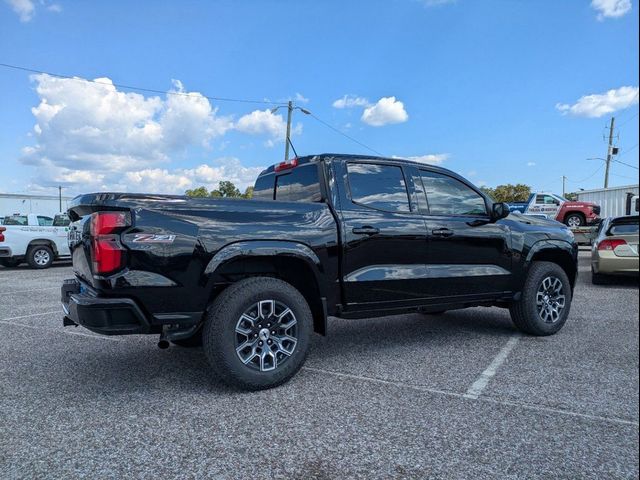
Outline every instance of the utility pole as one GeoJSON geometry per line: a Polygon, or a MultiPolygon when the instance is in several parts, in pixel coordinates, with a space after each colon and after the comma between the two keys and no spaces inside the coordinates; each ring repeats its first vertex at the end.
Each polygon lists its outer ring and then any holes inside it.
{"type": "Polygon", "coordinates": [[[608,149],[607,153],[605,175],[604,184],[604,188],[608,188],[610,164],[612,159],[613,149],[613,136],[615,120],[615,117],[612,117],[611,120],[609,132],[608,149]]]}
{"type": "Polygon", "coordinates": [[[289,101],[287,106],[288,110],[287,121],[286,135],[285,146],[285,162],[288,162],[289,158],[290,136],[293,108],[293,102],[289,101]]]}
{"type": "Polygon", "coordinates": [[[60,186],[58,187],[59,191],[59,212],[62,212],[62,202],[61,193],[62,187],[60,186]]]}
{"type": "Polygon", "coordinates": [[[562,196],[565,197],[566,190],[565,186],[567,178],[567,177],[563,175],[562,178],[562,196]]]}

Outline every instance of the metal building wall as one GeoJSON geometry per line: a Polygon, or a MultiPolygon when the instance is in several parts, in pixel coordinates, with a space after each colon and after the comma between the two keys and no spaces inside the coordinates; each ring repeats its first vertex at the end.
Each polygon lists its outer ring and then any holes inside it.
{"type": "MultiPolygon", "coordinates": [[[[32,195],[4,194],[0,193],[0,216],[10,215],[16,213],[34,213],[52,217],[59,212],[59,198],[56,196],[32,195]]],[[[71,198],[62,196],[62,207],[65,212],[67,208],[67,204],[71,198]]]]}
{"type": "Polygon", "coordinates": [[[578,200],[583,201],[593,202],[601,206],[601,217],[618,216],[625,215],[627,191],[639,195],[639,184],[631,185],[619,187],[613,187],[606,189],[598,189],[581,191],[577,192],[578,200]]]}

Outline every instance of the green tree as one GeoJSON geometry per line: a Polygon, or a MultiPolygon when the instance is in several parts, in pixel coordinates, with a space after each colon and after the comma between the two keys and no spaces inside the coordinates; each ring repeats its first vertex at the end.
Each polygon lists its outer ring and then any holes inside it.
{"type": "Polygon", "coordinates": [[[495,200],[497,202],[505,202],[509,203],[516,202],[523,202],[527,200],[531,193],[531,189],[529,186],[522,184],[502,184],[504,185],[499,185],[493,189],[489,187],[482,187],[482,190],[495,200]]]}
{"type": "Polygon", "coordinates": [[[573,192],[570,192],[565,194],[565,198],[570,201],[576,201],[578,200],[578,196],[577,193],[573,192]]]}
{"type": "Polygon", "coordinates": [[[185,195],[189,196],[190,197],[197,197],[201,198],[210,196],[209,195],[209,191],[203,186],[202,186],[195,188],[186,190],[185,195]]]}
{"type": "MultiPolygon", "coordinates": [[[[241,193],[239,189],[230,181],[223,180],[225,181],[219,181],[219,185],[217,191],[220,195],[219,196],[226,198],[234,198],[241,197],[241,193]]],[[[212,196],[214,196],[213,193],[212,191],[212,196]]]]}
{"type": "Polygon", "coordinates": [[[246,188],[245,193],[241,196],[246,199],[250,199],[253,197],[254,187],[252,186],[250,186],[246,188]]]}

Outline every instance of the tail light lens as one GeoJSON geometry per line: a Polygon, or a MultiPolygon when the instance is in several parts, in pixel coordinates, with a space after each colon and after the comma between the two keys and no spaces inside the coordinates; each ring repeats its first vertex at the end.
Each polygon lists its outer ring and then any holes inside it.
{"type": "Polygon", "coordinates": [[[0,242],[4,242],[5,240],[4,231],[7,229],[4,227],[0,226],[0,242]]]}
{"type": "Polygon", "coordinates": [[[120,236],[116,232],[131,225],[130,216],[128,212],[94,212],[91,217],[90,231],[92,239],[92,256],[93,270],[95,274],[105,275],[116,272],[124,267],[126,250],[120,242],[120,236]]]}
{"type": "Polygon", "coordinates": [[[598,250],[612,251],[617,247],[621,245],[626,245],[627,243],[625,240],[621,239],[603,239],[598,245],[598,250]]]}

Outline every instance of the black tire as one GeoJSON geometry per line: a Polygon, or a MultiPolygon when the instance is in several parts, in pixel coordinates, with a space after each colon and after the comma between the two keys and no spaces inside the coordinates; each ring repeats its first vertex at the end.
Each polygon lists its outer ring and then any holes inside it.
{"type": "MultiPolygon", "coordinates": [[[[299,291],[289,284],[281,280],[267,277],[254,277],[239,281],[226,289],[216,298],[208,311],[203,330],[203,347],[209,363],[216,374],[226,383],[232,386],[246,390],[258,390],[276,387],[286,382],[297,373],[305,361],[313,328],[312,314],[306,301],[299,291]],[[261,362],[258,366],[251,362],[245,365],[236,352],[236,343],[243,343],[236,331],[242,316],[260,301],[269,301],[289,307],[296,321],[295,333],[296,342],[291,354],[277,360],[273,370],[263,371],[261,362]]],[[[251,328],[264,330],[264,320],[250,316],[253,321],[251,328]]],[[[250,354],[255,355],[257,347],[254,347],[250,354]]],[[[275,353],[276,357],[284,353],[275,353]]]]}
{"type": "Polygon", "coordinates": [[[552,335],[559,331],[566,322],[571,307],[572,293],[569,280],[563,269],[556,263],[540,261],[532,264],[530,268],[522,291],[520,300],[513,302],[510,307],[510,313],[513,322],[518,329],[525,333],[538,336],[552,335]],[[539,313],[536,301],[539,289],[543,288],[542,285],[546,278],[554,278],[560,280],[562,288],[561,292],[564,296],[564,307],[560,312],[557,320],[548,323],[540,317],[545,313],[539,313]]]}
{"type": "Polygon", "coordinates": [[[583,226],[586,224],[586,220],[584,216],[582,214],[576,213],[571,213],[565,217],[565,222],[564,220],[565,225],[572,227],[578,227],[583,226]]]}
{"type": "Polygon", "coordinates": [[[184,348],[191,348],[202,347],[203,343],[202,329],[199,329],[194,335],[188,338],[177,340],[172,340],[171,343],[184,348]]]}
{"type": "Polygon", "coordinates": [[[54,259],[54,255],[52,250],[49,246],[45,245],[36,245],[29,247],[27,252],[26,259],[30,267],[36,269],[45,269],[50,267],[54,259]]]}
{"type": "Polygon", "coordinates": [[[22,263],[21,259],[10,257],[12,258],[4,258],[0,259],[0,265],[10,268],[16,267],[22,263]]]}

